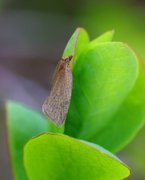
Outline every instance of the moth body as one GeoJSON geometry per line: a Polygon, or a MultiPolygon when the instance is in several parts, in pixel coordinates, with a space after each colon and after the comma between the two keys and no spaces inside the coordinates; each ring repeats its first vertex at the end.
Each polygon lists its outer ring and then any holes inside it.
{"type": "Polygon", "coordinates": [[[49,95],[44,102],[42,109],[43,113],[56,124],[56,125],[61,126],[64,122],[65,121],[69,106],[71,97],[72,85],[72,73],[69,65],[70,61],[72,58],[72,56],[69,56],[69,57],[65,59],[61,59],[58,64],[55,74],[51,90],[49,95]]]}

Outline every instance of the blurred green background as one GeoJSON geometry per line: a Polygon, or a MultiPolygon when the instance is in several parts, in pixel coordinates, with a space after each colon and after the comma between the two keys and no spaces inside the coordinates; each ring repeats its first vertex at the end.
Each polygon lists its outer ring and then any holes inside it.
{"type": "MultiPolygon", "coordinates": [[[[12,178],[10,164],[7,147],[7,143],[5,123],[6,113],[5,115],[4,101],[7,99],[11,99],[16,100],[30,106],[34,109],[41,111],[41,104],[47,95],[53,71],[57,62],[60,58],[67,41],[71,35],[78,26],[84,27],[91,36],[91,40],[106,31],[114,29],[115,31],[115,40],[125,42],[131,46],[142,60],[145,60],[145,0],[112,0],[108,1],[98,0],[75,0],[71,1],[67,0],[57,1],[41,0],[1,0],[0,3],[0,80],[0,124],[0,175],[0,179],[11,180],[12,178]]],[[[131,144],[130,144],[122,151],[118,155],[123,161],[131,167],[132,171],[132,176],[128,179],[135,180],[145,180],[145,140],[145,128],[140,131],[140,132],[131,144]]]]}

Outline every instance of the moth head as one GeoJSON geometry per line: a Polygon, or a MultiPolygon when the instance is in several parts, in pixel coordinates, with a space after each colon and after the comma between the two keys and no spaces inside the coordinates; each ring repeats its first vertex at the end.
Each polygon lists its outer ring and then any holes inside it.
{"type": "Polygon", "coordinates": [[[73,57],[71,54],[70,56],[69,56],[66,58],[62,59],[63,61],[68,63],[69,64],[73,57]]]}
{"type": "Polygon", "coordinates": [[[69,67],[70,69],[70,63],[73,57],[72,55],[70,56],[69,56],[66,58],[62,58],[60,62],[60,66],[59,70],[65,69],[65,67],[69,67]]]}

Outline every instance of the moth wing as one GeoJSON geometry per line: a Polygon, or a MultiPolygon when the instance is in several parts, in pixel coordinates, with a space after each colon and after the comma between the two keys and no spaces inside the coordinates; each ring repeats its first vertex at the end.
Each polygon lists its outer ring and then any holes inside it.
{"type": "Polygon", "coordinates": [[[59,126],[62,125],[66,118],[70,102],[72,86],[72,73],[69,67],[67,66],[65,66],[63,70],[58,69],[56,73],[54,78],[55,80],[52,87],[50,94],[43,104],[42,109],[43,113],[47,116],[59,126]]]}

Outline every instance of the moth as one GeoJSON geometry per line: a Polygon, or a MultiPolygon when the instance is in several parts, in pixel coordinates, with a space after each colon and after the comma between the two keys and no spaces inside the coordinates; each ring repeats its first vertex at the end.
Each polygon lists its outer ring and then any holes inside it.
{"type": "Polygon", "coordinates": [[[72,72],[69,65],[70,65],[70,61],[72,60],[73,56],[70,56],[64,59],[63,57],[61,60],[60,60],[55,71],[55,73],[52,86],[50,92],[49,96],[47,97],[42,106],[42,110],[44,114],[58,126],[61,126],[64,122],[66,118],[67,113],[69,108],[71,96],[72,88],[72,81],[73,77],[72,76],[72,72]]]}

